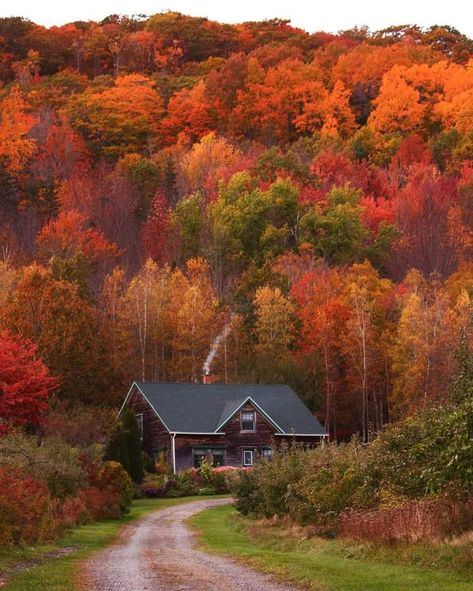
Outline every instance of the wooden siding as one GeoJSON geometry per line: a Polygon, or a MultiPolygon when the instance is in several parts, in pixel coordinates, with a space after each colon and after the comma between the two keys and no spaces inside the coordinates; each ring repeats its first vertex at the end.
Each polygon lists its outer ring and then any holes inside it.
{"type": "MultiPolygon", "coordinates": [[[[243,464],[243,450],[252,450],[255,455],[255,459],[262,454],[263,449],[279,445],[284,441],[298,441],[306,445],[317,445],[321,439],[317,436],[300,438],[296,437],[275,435],[277,431],[273,425],[255,408],[250,403],[241,408],[220,430],[223,434],[217,435],[203,435],[179,434],[175,436],[175,451],[176,471],[184,470],[193,467],[194,459],[194,450],[198,448],[210,450],[214,447],[224,451],[224,461],[226,465],[239,467],[243,464]],[[240,417],[242,411],[255,411],[256,427],[255,431],[242,431],[240,417]]],[[[128,404],[136,414],[143,414],[143,438],[142,442],[144,451],[157,459],[160,451],[165,451],[165,462],[172,467],[172,437],[141,393],[136,388],[129,399],[128,404]]]]}
{"type": "Polygon", "coordinates": [[[274,435],[276,430],[252,405],[248,404],[243,407],[232,419],[223,426],[221,430],[226,433],[227,451],[227,464],[233,466],[242,466],[242,461],[243,449],[249,449],[255,451],[256,455],[261,454],[262,449],[270,447],[274,442],[274,435]],[[240,415],[241,411],[254,411],[256,416],[256,430],[253,432],[241,430],[240,415]]]}
{"type": "Polygon", "coordinates": [[[142,445],[145,452],[157,460],[160,452],[164,451],[165,461],[168,465],[172,465],[171,448],[171,437],[168,431],[159,419],[149,404],[139,392],[135,389],[130,398],[128,404],[136,414],[143,414],[143,432],[142,445]]]}
{"type": "Polygon", "coordinates": [[[226,441],[224,435],[212,435],[208,436],[202,435],[176,435],[175,440],[176,471],[184,470],[193,467],[193,450],[196,448],[210,449],[214,446],[224,450],[224,460],[226,455],[226,441]]]}

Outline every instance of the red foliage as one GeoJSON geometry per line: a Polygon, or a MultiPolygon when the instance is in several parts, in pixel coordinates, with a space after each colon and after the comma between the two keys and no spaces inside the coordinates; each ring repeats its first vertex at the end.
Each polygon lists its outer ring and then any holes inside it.
{"type": "Polygon", "coordinates": [[[143,228],[142,239],[143,249],[146,257],[150,257],[158,263],[163,263],[169,261],[169,233],[170,209],[163,194],[157,194],[154,200],[152,211],[148,219],[143,228]]]}
{"type": "Polygon", "coordinates": [[[122,514],[120,510],[118,495],[114,491],[108,490],[101,490],[96,487],[89,487],[79,492],[78,500],[84,507],[85,513],[93,520],[120,518],[122,514]]]}
{"type": "Polygon", "coordinates": [[[469,248],[469,239],[467,230],[462,225],[456,214],[458,195],[457,181],[452,177],[442,176],[431,166],[420,164],[411,168],[408,182],[403,190],[396,195],[394,202],[397,225],[402,233],[396,249],[391,268],[394,275],[401,279],[409,268],[416,268],[426,275],[436,272],[443,276],[447,276],[454,271],[465,249],[469,248]]]}
{"type": "Polygon", "coordinates": [[[0,334],[0,433],[5,432],[12,426],[21,426],[27,424],[38,424],[42,422],[44,413],[47,408],[47,399],[50,392],[58,386],[58,381],[49,375],[49,370],[42,361],[36,357],[37,347],[29,340],[12,336],[7,330],[0,334]]]}
{"type": "Polygon", "coordinates": [[[32,544],[39,541],[44,541],[53,537],[55,533],[55,522],[52,515],[50,494],[45,483],[29,477],[22,477],[0,468],[0,547],[8,547],[21,544],[32,544]]]}
{"type": "Polygon", "coordinates": [[[362,220],[365,226],[375,233],[381,224],[395,224],[396,218],[393,201],[383,198],[376,199],[370,196],[361,198],[361,205],[363,208],[362,220]]]}
{"type": "Polygon", "coordinates": [[[119,256],[119,251],[115,244],[108,242],[101,232],[89,226],[87,218],[77,210],[71,210],[60,213],[58,217],[44,226],[38,237],[38,243],[48,258],[53,255],[68,258],[80,253],[91,263],[95,263],[101,260],[109,260],[119,256]]]}

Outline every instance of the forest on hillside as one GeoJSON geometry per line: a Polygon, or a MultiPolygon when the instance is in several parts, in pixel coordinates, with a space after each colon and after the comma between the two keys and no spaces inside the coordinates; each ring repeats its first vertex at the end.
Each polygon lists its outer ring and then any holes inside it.
{"type": "Polygon", "coordinates": [[[77,22],[47,29],[22,18],[0,18],[0,372],[4,394],[0,399],[0,431],[40,421],[53,392],[49,431],[71,437],[71,417],[94,439],[92,417],[118,406],[133,379],[194,382],[208,368],[219,382],[288,382],[324,423],[333,440],[347,440],[356,432],[366,441],[386,424],[449,401],[450,393],[472,341],[473,249],[473,42],[452,27],[402,26],[374,32],[360,27],[335,34],[304,32],[283,19],[227,25],[168,11],[148,17],[111,16],[100,22],[77,22]]]}

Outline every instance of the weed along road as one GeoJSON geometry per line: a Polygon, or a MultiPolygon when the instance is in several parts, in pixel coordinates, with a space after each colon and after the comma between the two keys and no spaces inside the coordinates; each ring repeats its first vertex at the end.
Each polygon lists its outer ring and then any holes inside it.
{"type": "Polygon", "coordinates": [[[85,565],[85,580],[87,591],[294,591],[291,587],[281,584],[266,576],[255,572],[228,559],[210,555],[197,549],[192,534],[185,523],[188,518],[201,510],[230,502],[227,498],[192,502],[157,511],[132,524],[125,526],[116,543],[93,557],[85,565]]]}

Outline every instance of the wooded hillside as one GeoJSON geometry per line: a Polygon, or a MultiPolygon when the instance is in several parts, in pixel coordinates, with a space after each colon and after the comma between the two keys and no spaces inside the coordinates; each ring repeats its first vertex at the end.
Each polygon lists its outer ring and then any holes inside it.
{"type": "MultiPolygon", "coordinates": [[[[47,29],[21,18],[0,18],[0,325],[7,352],[20,349],[38,385],[37,415],[26,416],[18,403],[0,409],[4,427],[38,421],[45,408],[45,391],[55,388],[59,400],[112,408],[122,399],[131,380],[186,381],[199,379],[213,342],[216,346],[210,369],[221,382],[288,382],[325,424],[333,439],[347,439],[357,431],[366,440],[388,422],[447,401],[460,359],[471,346],[473,279],[473,42],[450,27],[397,27],[375,32],[357,28],[336,34],[309,34],[282,20],[227,25],[170,12],[144,18],[111,16],[100,22],[79,22],[47,29]]],[[[11,385],[10,396],[24,396],[11,385]]]]}

